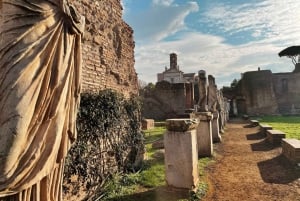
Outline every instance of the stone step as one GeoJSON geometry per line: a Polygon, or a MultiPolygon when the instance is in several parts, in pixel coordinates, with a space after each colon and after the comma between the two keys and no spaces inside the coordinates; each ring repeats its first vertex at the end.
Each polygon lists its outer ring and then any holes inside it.
{"type": "Polygon", "coordinates": [[[281,144],[281,140],[286,137],[286,134],[283,132],[279,130],[268,130],[266,131],[267,135],[267,140],[271,143],[275,145],[277,145],[281,144]]]}
{"type": "Polygon", "coordinates": [[[282,139],[282,154],[293,163],[300,163],[300,141],[296,139],[282,139]]]}

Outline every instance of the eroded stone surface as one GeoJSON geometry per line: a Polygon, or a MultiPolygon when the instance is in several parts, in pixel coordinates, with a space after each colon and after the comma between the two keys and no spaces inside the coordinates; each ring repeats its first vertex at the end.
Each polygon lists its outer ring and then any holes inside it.
{"type": "Polygon", "coordinates": [[[278,145],[280,144],[282,139],[285,138],[286,134],[283,132],[279,130],[268,130],[266,131],[267,135],[267,140],[274,145],[278,145]]]}
{"type": "Polygon", "coordinates": [[[197,127],[197,138],[198,152],[198,156],[205,157],[207,157],[212,156],[213,152],[213,148],[212,131],[212,114],[209,112],[198,112],[200,113],[196,113],[195,115],[199,120],[200,121],[197,127]]]}
{"type": "Polygon", "coordinates": [[[196,128],[199,122],[195,119],[167,119],[166,122],[166,127],[168,131],[172,131],[183,132],[194,129],[196,128]]]}
{"type": "Polygon", "coordinates": [[[91,93],[96,93],[100,90],[107,89],[113,89],[123,94],[127,97],[138,92],[138,80],[136,72],[134,68],[134,49],[135,45],[133,35],[133,30],[122,18],[122,11],[123,9],[120,0],[107,0],[103,1],[87,0],[76,1],[74,0],[69,0],[74,4],[81,14],[86,17],[86,27],[83,39],[83,59],[82,82],[82,88],[83,92],[91,93]]]}
{"type": "Polygon", "coordinates": [[[167,184],[174,187],[179,188],[185,188],[190,189],[194,188],[197,184],[199,180],[198,165],[197,134],[195,129],[184,132],[167,131],[164,136],[165,154],[166,179],[167,184]]]}
{"type": "Polygon", "coordinates": [[[283,155],[287,157],[292,163],[300,163],[300,141],[296,139],[282,139],[282,151],[283,155]]]}
{"type": "Polygon", "coordinates": [[[151,129],[155,127],[155,124],[153,123],[155,123],[153,119],[143,119],[142,122],[142,129],[144,130],[151,129]]]}

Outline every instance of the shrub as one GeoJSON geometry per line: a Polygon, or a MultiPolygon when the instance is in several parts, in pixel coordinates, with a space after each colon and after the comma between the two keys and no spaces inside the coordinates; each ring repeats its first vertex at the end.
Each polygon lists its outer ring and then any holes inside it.
{"type": "Polygon", "coordinates": [[[122,95],[110,90],[106,90],[95,94],[82,94],[81,99],[80,108],[77,119],[77,124],[78,134],[76,142],[70,150],[66,159],[64,185],[66,191],[74,190],[73,195],[80,187],[84,189],[89,197],[97,192],[105,182],[115,174],[121,172],[135,171],[138,167],[139,162],[141,161],[144,149],[142,132],[140,130],[140,105],[138,100],[133,98],[129,99],[125,99],[122,95]],[[75,181],[71,180],[76,177],[75,181]]]}

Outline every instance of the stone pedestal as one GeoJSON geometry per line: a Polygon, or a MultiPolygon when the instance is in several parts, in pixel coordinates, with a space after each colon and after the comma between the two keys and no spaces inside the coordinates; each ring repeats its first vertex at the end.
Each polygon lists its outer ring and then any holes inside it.
{"type": "Polygon", "coordinates": [[[217,112],[213,112],[212,127],[212,134],[213,142],[220,142],[221,140],[221,136],[219,130],[219,113],[217,112]]]}
{"type": "Polygon", "coordinates": [[[197,127],[198,123],[193,123],[189,125],[188,121],[183,120],[179,119],[170,119],[166,121],[167,125],[167,131],[164,136],[165,156],[166,177],[166,181],[168,185],[176,188],[182,188],[191,189],[195,187],[199,183],[198,162],[197,135],[195,127],[197,127]],[[183,125],[183,129],[175,125],[183,125]]]}
{"type": "Polygon", "coordinates": [[[201,157],[207,157],[212,156],[213,152],[212,130],[212,116],[211,112],[198,112],[194,114],[196,115],[195,116],[199,121],[199,123],[197,129],[197,136],[198,152],[198,156],[201,157]]]}
{"type": "Polygon", "coordinates": [[[154,125],[155,123],[154,119],[143,119],[142,122],[142,130],[145,130],[152,129],[156,126],[154,125]]]}

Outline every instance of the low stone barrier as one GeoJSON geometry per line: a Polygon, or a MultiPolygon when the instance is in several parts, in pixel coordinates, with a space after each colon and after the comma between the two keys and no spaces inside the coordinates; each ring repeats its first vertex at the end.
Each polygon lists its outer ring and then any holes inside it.
{"type": "Polygon", "coordinates": [[[289,160],[293,163],[300,163],[300,141],[296,139],[282,139],[282,154],[289,160]]]}
{"type": "Polygon", "coordinates": [[[267,135],[266,131],[267,133],[267,130],[272,130],[273,129],[272,126],[271,126],[267,124],[259,124],[260,128],[260,131],[263,136],[266,136],[267,135]]]}
{"type": "Polygon", "coordinates": [[[268,130],[266,131],[267,135],[267,140],[274,145],[280,145],[281,143],[281,141],[284,137],[285,139],[286,134],[283,132],[279,130],[268,130]]]}
{"type": "Polygon", "coordinates": [[[154,122],[154,126],[157,127],[165,127],[166,123],[164,122],[154,122]]]}
{"type": "Polygon", "coordinates": [[[178,188],[193,189],[199,183],[198,162],[197,135],[196,128],[198,123],[189,119],[167,119],[166,124],[167,130],[164,136],[165,155],[166,181],[168,185],[174,187],[178,188]]]}
{"type": "Polygon", "coordinates": [[[153,119],[143,119],[142,122],[142,130],[146,130],[154,128],[155,124],[153,119]]]}
{"type": "Polygon", "coordinates": [[[255,127],[259,125],[259,121],[257,120],[250,120],[251,126],[255,127]]]}

